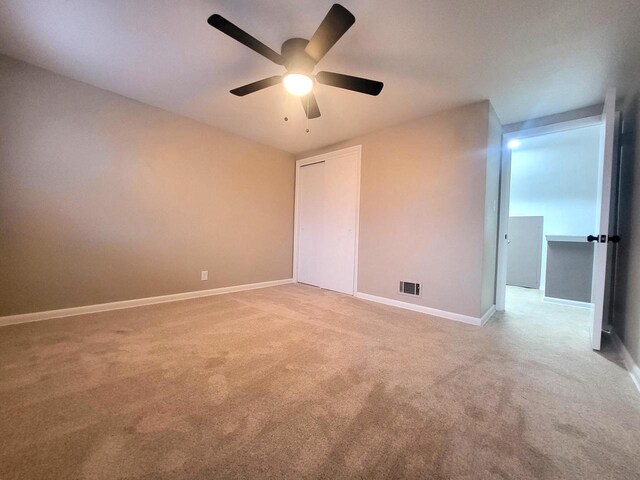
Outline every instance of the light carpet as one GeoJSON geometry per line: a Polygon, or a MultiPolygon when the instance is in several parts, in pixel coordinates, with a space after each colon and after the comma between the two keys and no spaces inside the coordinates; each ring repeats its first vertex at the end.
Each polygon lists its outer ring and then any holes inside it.
{"type": "Polygon", "coordinates": [[[603,354],[589,349],[588,310],[542,303],[538,292],[510,288],[507,314],[497,314],[483,329],[377,304],[306,286],[292,285],[0,328],[0,479],[224,479],[228,478],[355,479],[421,478],[436,479],[640,479],[640,394],[607,342],[603,354]]]}

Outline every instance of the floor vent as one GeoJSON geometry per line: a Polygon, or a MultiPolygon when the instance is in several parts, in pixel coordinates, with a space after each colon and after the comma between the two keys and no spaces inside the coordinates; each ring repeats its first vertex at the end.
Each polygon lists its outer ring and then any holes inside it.
{"type": "Polygon", "coordinates": [[[421,296],[421,285],[420,283],[404,281],[400,281],[400,287],[399,291],[403,294],[415,296],[421,296]]]}

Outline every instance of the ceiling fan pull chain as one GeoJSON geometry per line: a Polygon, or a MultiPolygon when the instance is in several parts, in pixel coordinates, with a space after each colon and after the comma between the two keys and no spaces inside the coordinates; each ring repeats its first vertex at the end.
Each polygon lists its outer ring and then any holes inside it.
{"type": "Polygon", "coordinates": [[[284,108],[284,121],[287,122],[288,122],[289,118],[287,113],[290,107],[289,95],[285,95],[284,108]]]}
{"type": "Polygon", "coordinates": [[[306,133],[309,133],[309,115],[310,99],[310,95],[307,95],[307,104],[306,113],[306,133]]]}

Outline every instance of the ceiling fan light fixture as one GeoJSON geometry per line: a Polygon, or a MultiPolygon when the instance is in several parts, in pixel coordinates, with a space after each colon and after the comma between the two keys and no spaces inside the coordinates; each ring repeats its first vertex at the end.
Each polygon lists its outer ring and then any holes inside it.
{"type": "Polygon", "coordinates": [[[309,76],[297,73],[290,73],[284,76],[283,81],[285,89],[290,93],[295,96],[303,96],[307,94],[312,91],[313,85],[313,80],[309,76]]]}
{"type": "Polygon", "coordinates": [[[287,73],[266,78],[230,90],[231,94],[241,97],[283,83],[286,92],[298,97],[308,119],[320,118],[321,114],[314,93],[315,83],[375,96],[381,92],[384,83],[377,81],[334,72],[322,71],[313,74],[315,67],[352,26],[355,21],[355,16],[344,7],[336,3],[331,8],[310,39],[296,37],[287,39],[282,45],[279,54],[219,14],[212,14],[206,21],[213,27],[279,66],[285,68],[287,73]]]}

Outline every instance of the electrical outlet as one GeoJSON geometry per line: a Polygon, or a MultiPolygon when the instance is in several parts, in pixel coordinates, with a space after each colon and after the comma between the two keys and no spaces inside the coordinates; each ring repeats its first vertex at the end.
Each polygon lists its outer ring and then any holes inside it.
{"type": "Polygon", "coordinates": [[[201,281],[205,281],[208,280],[208,271],[201,271],[201,281]]]}

